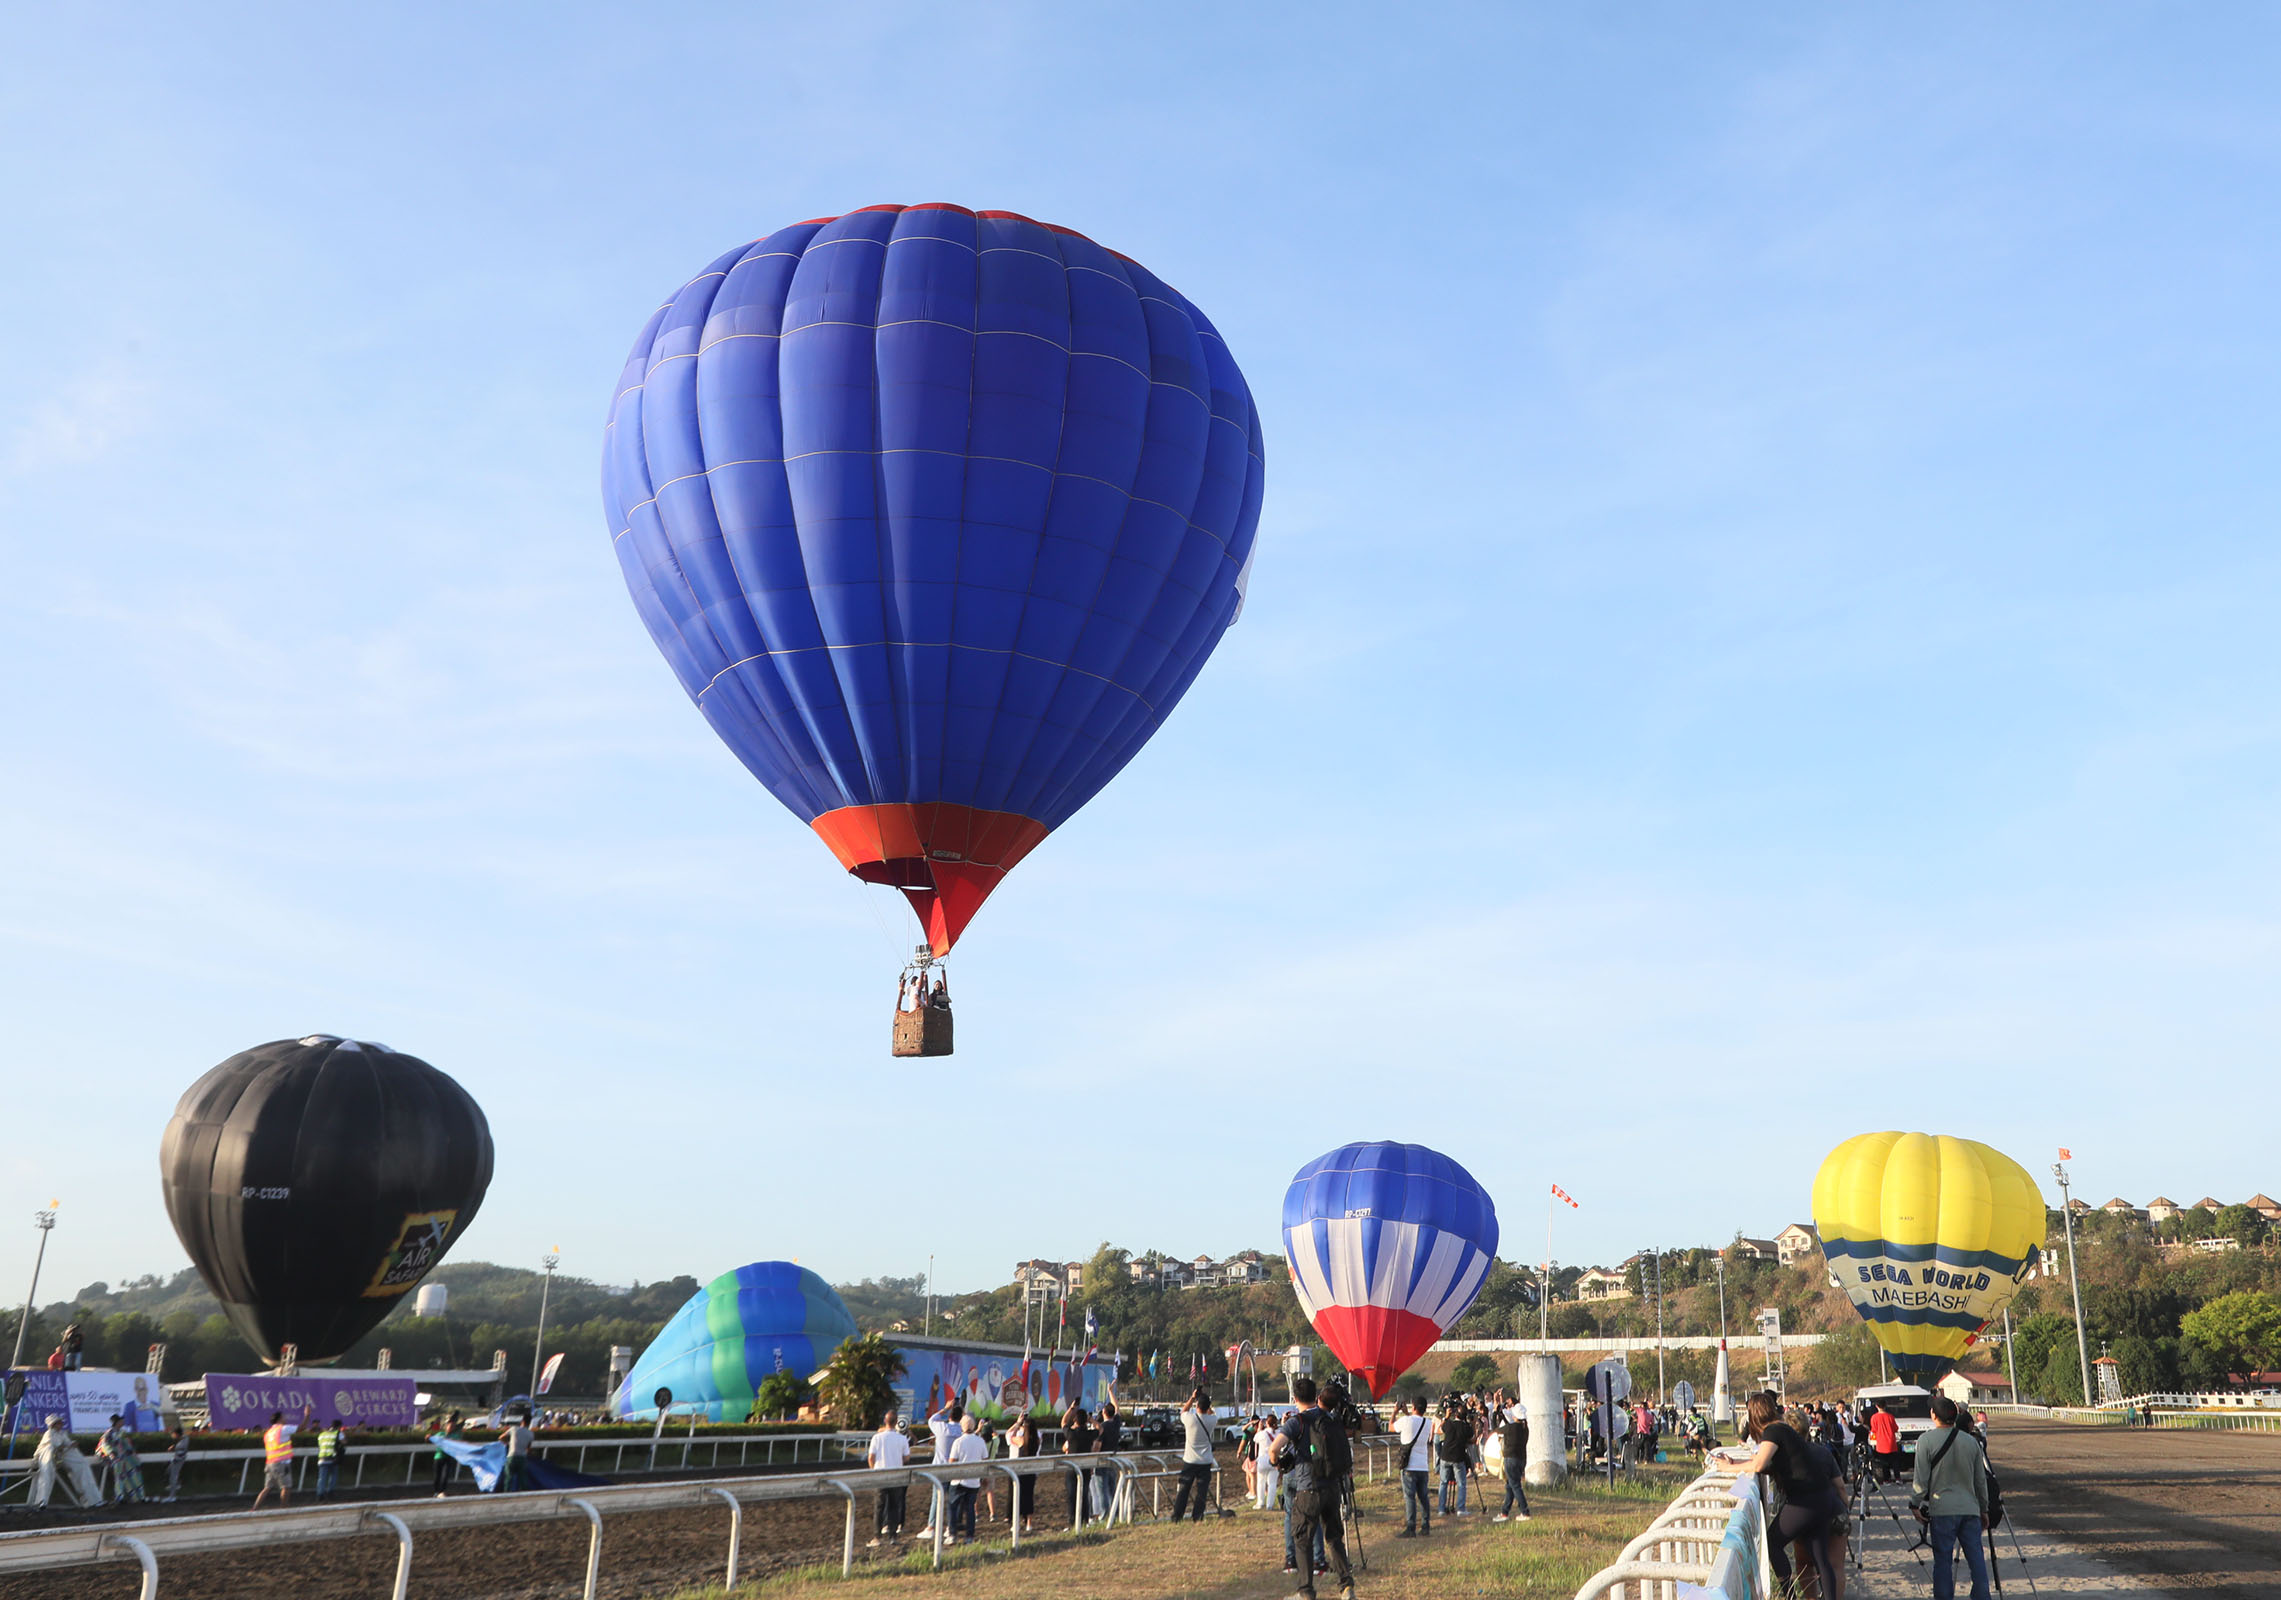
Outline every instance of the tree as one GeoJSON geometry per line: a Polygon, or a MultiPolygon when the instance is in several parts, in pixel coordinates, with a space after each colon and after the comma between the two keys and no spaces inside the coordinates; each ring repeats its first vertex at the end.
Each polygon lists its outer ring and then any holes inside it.
{"type": "Polygon", "coordinates": [[[902,1356],[879,1334],[850,1336],[836,1348],[819,1390],[822,1406],[836,1414],[844,1427],[859,1427],[872,1424],[894,1406],[893,1381],[908,1370],[902,1356]]]}
{"type": "Polygon", "coordinates": [[[1453,1368],[1449,1376],[1447,1386],[1450,1390],[1461,1393],[1496,1387],[1499,1383],[1500,1371],[1495,1359],[1487,1353],[1475,1352],[1464,1356],[1453,1368]]]}
{"type": "Polygon", "coordinates": [[[2184,1316],[2181,1326],[2184,1339],[2203,1353],[2212,1365],[2230,1374],[2246,1374],[2281,1366],[2281,1299],[2263,1290],[2242,1290],[2223,1296],[2184,1316]]]}
{"type": "Polygon", "coordinates": [[[2123,1393],[2128,1397],[2175,1390],[2178,1382],[2177,1341],[2173,1339],[2156,1339],[2133,1333],[2116,1339],[2108,1351],[2116,1360],[2123,1393]]]}
{"type": "Polygon", "coordinates": [[[2072,1388],[2080,1391],[2080,1374],[2076,1364],[2075,1331],[2071,1316],[2045,1311],[2016,1322],[2013,1339],[2012,1362],[2022,1385],[2029,1393],[2040,1394],[2039,1384],[2054,1352],[2063,1350],[2074,1374],[2072,1388]]]}
{"type": "Polygon", "coordinates": [[[2235,1238],[2244,1249],[2252,1248],[2263,1242],[2267,1229],[2264,1217],[2247,1205],[2237,1204],[2224,1207],[2217,1214],[2211,1230],[2212,1236],[2235,1238]]]}
{"type": "Polygon", "coordinates": [[[1825,1391],[1846,1391],[1876,1383],[1882,1370],[1878,1344],[1867,1324],[1857,1323],[1852,1327],[1831,1333],[1806,1356],[1803,1375],[1825,1391]]]}
{"type": "Polygon", "coordinates": [[[754,1417],[789,1419],[813,1396],[813,1388],[798,1374],[789,1370],[779,1370],[769,1375],[758,1388],[753,1408],[754,1417]]]}
{"type": "Polygon", "coordinates": [[[2084,1404],[2079,1355],[2071,1340],[2051,1347],[2037,1382],[2040,1398],[2050,1405],[2077,1406],[2084,1404]]]}

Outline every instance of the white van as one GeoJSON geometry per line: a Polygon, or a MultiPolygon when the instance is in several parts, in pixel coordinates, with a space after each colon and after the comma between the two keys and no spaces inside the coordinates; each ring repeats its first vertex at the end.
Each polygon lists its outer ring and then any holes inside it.
{"type": "Polygon", "coordinates": [[[1936,1426],[1931,1410],[1932,1395],[1929,1390],[1913,1384],[1893,1383],[1865,1387],[1857,1390],[1854,1397],[1857,1417],[1862,1406],[1882,1406],[1893,1414],[1897,1424],[1900,1448],[1903,1455],[1913,1455],[1916,1439],[1936,1426]]]}

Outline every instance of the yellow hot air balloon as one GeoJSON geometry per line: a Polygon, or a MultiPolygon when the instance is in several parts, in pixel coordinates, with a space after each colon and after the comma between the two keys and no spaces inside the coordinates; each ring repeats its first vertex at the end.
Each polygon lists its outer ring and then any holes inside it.
{"type": "Polygon", "coordinates": [[[2035,1264],[2046,1230],[2046,1211],[2040,1191],[2024,1168],[1987,1144],[1945,1135],[1877,1131],[1846,1140],[1825,1158],[1813,1183],[1812,1208],[1828,1266],[1901,1373],[1928,1386],[2008,1304],[2035,1264]]]}

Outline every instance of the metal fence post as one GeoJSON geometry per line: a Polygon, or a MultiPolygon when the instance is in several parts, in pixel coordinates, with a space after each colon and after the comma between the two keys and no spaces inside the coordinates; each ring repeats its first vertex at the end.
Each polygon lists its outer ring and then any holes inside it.
{"type": "Polygon", "coordinates": [[[843,1545],[843,1578],[851,1576],[856,1529],[856,1506],[855,1493],[851,1486],[839,1480],[830,1480],[829,1486],[836,1489],[846,1497],[846,1515],[843,1545]]]}
{"type": "Polygon", "coordinates": [[[582,1600],[595,1600],[598,1581],[599,1556],[602,1539],[602,1519],[597,1509],[585,1499],[565,1498],[560,1505],[580,1511],[589,1519],[592,1527],[582,1600]]]}
{"type": "Polygon", "coordinates": [[[364,1521],[379,1523],[394,1531],[400,1545],[397,1569],[392,1591],[392,1600],[405,1600],[413,1554],[413,1539],[408,1527],[399,1517],[386,1511],[367,1510],[364,1521]]]}
{"type": "Polygon", "coordinates": [[[709,1496],[717,1497],[729,1505],[732,1520],[726,1567],[724,1589],[733,1590],[737,1582],[741,1533],[741,1502],[728,1489],[715,1487],[706,1491],[709,1496]]]}
{"type": "Polygon", "coordinates": [[[155,1555],[143,1541],[129,1535],[118,1533],[106,1533],[98,1540],[98,1553],[131,1556],[139,1562],[142,1570],[142,1581],[138,1600],[156,1600],[158,1575],[155,1555]]]}

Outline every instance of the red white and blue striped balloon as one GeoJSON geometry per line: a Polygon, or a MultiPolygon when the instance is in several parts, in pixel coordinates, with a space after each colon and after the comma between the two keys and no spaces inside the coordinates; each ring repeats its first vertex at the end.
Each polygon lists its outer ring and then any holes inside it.
{"type": "Polygon", "coordinates": [[[1455,1160],[1423,1146],[1389,1142],[1351,1143],[1307,1163],[1294,1177],[1283,1204],[1283,1232],[1297,1298],[1330,1350],[1379,1398],[1474,1301],[1495,1255],[1499,1235],[1494,1204],[1482,1186],[1455,1160]]]}

